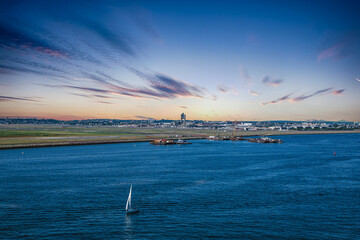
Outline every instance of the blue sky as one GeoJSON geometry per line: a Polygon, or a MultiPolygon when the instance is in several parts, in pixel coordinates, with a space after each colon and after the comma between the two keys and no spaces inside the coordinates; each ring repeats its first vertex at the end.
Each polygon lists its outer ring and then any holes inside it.
{"type": "Polygon", "coordinates": [[[39,1],[1,1],[0,34],[0,116],[41,117],[63,119],[106,118],[140,119],[153,118],[177,119],[182,112],[187,113],[189,119],[224,120],[298,120],[316,119],[360,121],[360,19],[358,11],[360,5],[358,1],[154,1],[39,1]]]}

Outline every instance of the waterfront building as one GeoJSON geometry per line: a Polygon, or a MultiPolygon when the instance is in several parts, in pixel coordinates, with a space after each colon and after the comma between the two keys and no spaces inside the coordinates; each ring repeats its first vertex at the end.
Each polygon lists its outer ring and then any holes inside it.
{"type": "Polygon", "coordinates": [[[186,114],[182,113],[181,116],[181,122],[180,120],[181,124],[182,125],[186,125],[186,114]]]}

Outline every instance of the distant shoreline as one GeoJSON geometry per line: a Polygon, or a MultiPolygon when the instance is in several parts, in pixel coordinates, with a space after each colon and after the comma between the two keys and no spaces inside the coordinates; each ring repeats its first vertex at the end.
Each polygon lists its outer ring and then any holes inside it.
{"type": "MultiPolygon", "coordinates": [[[[126,143],[149,142],[153,140],[148,138],[128,139],[124,138],[122,139],[118,139],[88,140],[79,141],[75,139],[72,141],[67,141],[63,138],[65,141],[51,142],[26,143],[22,144],[0,144],[0,150],[28,148],[54,147],[61,146],[69,146],[90,145],[107,144],[126,143]]],[[[351,131],[341,130],[337,131],[333,130],[331,131],[263,131],[243,132],[239,132],[235,135],[243,137],[269,136],[294,135],[302,135],[339,134],[359,134],[360,130],[355,130],[351,131]]],[[[201,137],[192,137],[177,137],[179,138],[188,140],[205,139],[207,138],[203,136],[201,137]]],[[[172,136],[167,137],[160,136],[155,138],[177,138],[172,136]]],[[[41,140],[41,136],[37,139],[41,140]]],[[[224,136],[224,133],[220,134],[224,136]]]]}

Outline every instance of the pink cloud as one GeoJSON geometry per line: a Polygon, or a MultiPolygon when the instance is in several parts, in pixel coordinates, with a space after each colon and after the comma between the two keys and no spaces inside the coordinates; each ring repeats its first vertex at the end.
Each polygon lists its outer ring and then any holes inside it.
{"type": "Polygon", "coordinates": [[[272,79],[268,76],[266,76],[262,81],[263,83],[273,87],[277,87],[285,81],[282,79],[272,79]]]}
{"type": "Polygon", "coordinates": [[[291,95],[293,94],[291,93],[275,100],[268,102],[262,103],[260,104],[264,106],[270,104],[274,104],[282,102],[286,100],[289,100],[291,95]]]}
{"type": "Polygon", "coordinates": [[[225,94],[231,92],[231,90],[234,94],[238,94],[238,91],[233,87],[229,87],[225,85],[218,85],[217,88],[218,91],[225,94]]]}
{"type": "Polygon", "coordinates": [[[304,100],[312,97],[318,95],[322,94],[326,94],[330,93],[333,88],[325,88],[327,89],[322,89],[310,94],[306,95],[304,94],[300,96],[290,99],[289,100],[289,101],[294,103],[295,102],[303,101],[304,100]]]}
{"type": "Polygon", "coordinates": [[[333,94],[336,95],[343,95],[343,91],[344,93],[345,89],[339,89],[341,90],[337,90],[333,91],[333,94]]]}
{"type": "Polygon", "coordinates": [[[345,57],[349,55],[354,51],[353,49],[357,40],[360,36],[356,33],[350,33],[336,41],[333,41],[324,45],[322,49],[319,52],[317,56],[317,60],[320,61],[327,59],[333,59],[338,60],[345,57]]]}
{"type": "Polygon", "coordinates": [[[318,54],[317,60],[320,61],[329,58],[337,57],[340,53],[342,50],[344,46],[344,43],[340,42],[341,43],[336,43],[335,45],[331,46],[330,47],[323,50],[318,54]]]}
{"type": "Polygon", "coordinates": [[[345,90],[346,89],[342,89],[333,91],[333,90],[332,86],[331,88],[322,89],[314,92],[310,94],[303,94],[299,96],[295,97],[289,97],[294,94],[292,93],[291,93],[280,98],[272,101],[268,102],[261,103],[262,107],[263,106],[270,104],[273,104],[280,103],[284,101],[290,102],[291,103],[295,103],[306,100],[307,99],[316,96],[320,96],[332,93],[334,95],[342,95],[342,94],[345,90]]]}
{"type": "Polygon", "coordinates": [[[56,50],[52,50],[48,48],[42,47],[38,46],[40,47],[37,47],[33,48],[39,52],[50,55],[50,56],[57,57],[67,57],[67,55],[66,54],[56,50]]]}
{"type": "Polygon", "coordinates": [[[258,92],[256,92],[252,90],[250,90],[249,93],[254,96],[259,96],[258,92]]]}

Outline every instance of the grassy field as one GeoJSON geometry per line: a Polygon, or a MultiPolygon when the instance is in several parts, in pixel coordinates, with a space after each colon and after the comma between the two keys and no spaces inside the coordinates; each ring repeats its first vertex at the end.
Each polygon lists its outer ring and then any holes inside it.
{"type": "Polygon", "coordinates": [[[132,135],[146,137],[147,135],[152,136],[165,135],[170,135],[174,134],[176,135],[203,134],[207,135],[213,133],[213,131],[207,130],[200,130],[176,129],[154,128],[133,128],[111,127],[106,126],[96,127],[75,127],[71,126],[51,125],[5,125],[0,127],[0,138],[11,138],[34,137],[61,137],[84,136],[109,136],[128,135],[132,135]]]}
{"type": "MultiPolygon", "coordinates": [[[[65,145],[90,144],[124,142],[149,141],[153,138],[184,138],[188,139],[197,138],[205,138],[206,136],[215,134],[214,130],[181,129],[161,128],[125,128],[113,126],[86,127],[55,125],[0,125],[0,149],[24,147],[56,146],[65,145]]],[[[352,131],[237,131],[236,136],[267,136],[272,135],[317,134],[342,133],[359,133],[360,129],[352,131]]],[[[233,132],[223,130],[218,133],[222,136],[230,136],[233,132]]]]}
{"type": "Polygon", "coordinates": [[[120,142],[137,141],[149,141],[153,138],[172,137],[199,138],[195,135],[206,135],[210,134],[210,131],[192,131],[180,129],[166,129],[158,128],[154,129],[134,128],[108,127],[109,126],[93,127],[81,127],[73,126],[51,125],[4,125],[0,127],[0,149],[5,148],[33,146],[60,145],[65,145],[95,143],[120,142]]]}

